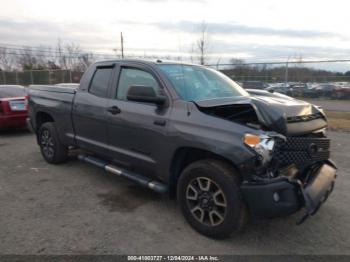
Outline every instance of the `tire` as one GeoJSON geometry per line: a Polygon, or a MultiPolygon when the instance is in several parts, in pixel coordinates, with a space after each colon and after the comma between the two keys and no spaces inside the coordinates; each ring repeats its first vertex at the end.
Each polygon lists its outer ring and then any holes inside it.
{"type": "Polygon", "coordinates": [[[177,191],[177,195],[184,217],[193,228],[200,233],[209,237],[216,238],[226,238],[242,230],[247,222],[247,209],[242,198],[239,186],[239,178],[237,173],[233,167],[224,162],[212,159],[206,159],[192,163],[181,173],[178,184],[177,191]]]}
{"type": "Polygon", "coordinates": [[[52,164],[56,164],[64,162],[68,156],[68,151],[66,147],[60,142],[55,126],[53,122],[47,122],[42,124],[39,129],[37,134],[38,138],[38,142],[40,147],[41,153],[43,157],[48,163],[52,164]]]}

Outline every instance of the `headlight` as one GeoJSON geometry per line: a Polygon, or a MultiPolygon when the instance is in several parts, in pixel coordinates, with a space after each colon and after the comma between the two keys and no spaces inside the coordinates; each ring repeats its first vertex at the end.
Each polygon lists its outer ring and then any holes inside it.
{"type": "Polygon", "coordinates": [[[259,156],[260,156],[262,164],[264,165],[271,160],[272,157],[272,153],[275,145],[275,139],[267,135],[263,135],[245,134],[244,139],[244,143],[256,151],[259,156]]]}

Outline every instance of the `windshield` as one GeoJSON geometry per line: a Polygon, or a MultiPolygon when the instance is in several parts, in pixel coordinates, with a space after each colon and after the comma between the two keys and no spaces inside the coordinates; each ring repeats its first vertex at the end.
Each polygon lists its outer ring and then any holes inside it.
{"type": "Polygon", "coordinates": [[[184,100],[189,101],[196,101],[219,98],[227,97],[250,96],[247,92],[232,80],[223,74],[217,71],[203,67],[191,65],[171,64],[160,64],[159,67],[165,74],[171,82],[176,90],[177,94],[184,100]]]}

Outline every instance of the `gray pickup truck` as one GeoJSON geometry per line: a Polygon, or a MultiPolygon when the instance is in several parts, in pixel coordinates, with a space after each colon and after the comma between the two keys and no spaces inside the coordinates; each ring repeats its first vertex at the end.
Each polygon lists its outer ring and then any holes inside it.
{"type": "Polygon", "coordinates": [[[170,196],[177,197],[184,216],[192,227],[202,234],[217,238],[226,237],[242,229],[250,215],[269,217],[286,216],[302,209],[299,224],[308,217],[314,215],[333,189],[336,176],[336,168],[330,158],[330,141],[325,134],[327,120],[322,110],[311,104],[281,95],[261,92],[249,94],[233,81],[219,72],[202,66],[164,61],[116,60],[95,63],[83,75],[79,88],[52,86],[32,86],[29,95],[29,122],[36,134],[42,155],[47,162],[55,164],[65,161],[70,149],[79,149],[78,158],[116,175],[130,179],[141,185],[161,193],[168,192],[170,196]]]}

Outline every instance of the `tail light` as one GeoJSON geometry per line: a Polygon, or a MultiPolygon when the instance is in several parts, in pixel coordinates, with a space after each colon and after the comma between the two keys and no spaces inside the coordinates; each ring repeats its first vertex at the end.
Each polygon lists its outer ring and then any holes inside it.
{"type": "Polygon", "coordinates": [[[26,95],[24,99],[25,105],[25,109],[28,110],[29,108],[29,102],[28,104],[29,99],[29,95],[26,95]]]}
{"type": "Polygon", "coordinates": [[[4,110],[3,109],[2,101],[0,101],[0,114],[3,114],[4,110]]]}

